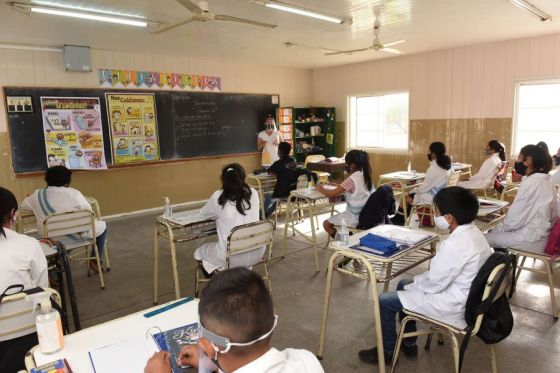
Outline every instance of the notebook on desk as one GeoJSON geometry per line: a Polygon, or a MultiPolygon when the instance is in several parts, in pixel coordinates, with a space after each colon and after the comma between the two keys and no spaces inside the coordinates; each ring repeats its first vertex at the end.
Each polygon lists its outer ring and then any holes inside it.
{"type": "Polygon", "coordinates": [[[155,352],[159,351],[157,344],[152,338],[140,337],[135,337],[102,347],[88,352],[94,373],[112,373],[119,372],[142,373],[147,361],[155,352]]]}

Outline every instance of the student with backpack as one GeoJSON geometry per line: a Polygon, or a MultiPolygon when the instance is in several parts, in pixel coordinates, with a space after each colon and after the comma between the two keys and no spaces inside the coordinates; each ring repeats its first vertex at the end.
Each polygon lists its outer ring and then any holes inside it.
{"type": "Polygon", "coordinates": [[[351,175],[340,184],[334,184],[335,189],[328,189],[321,185],[316,185],[316,190],[328,197],[331,198],[344,194],[347,206],[345,211],[330,218],[324,221],[323,225],[325,230],[333,239],[336,233],[335,225],[342,225],[343,219],[348,227],[356,227],[359,223],[359,217],[360,213],[370,197],[371,193],[375,191],[372,181],[372,172],[368,155],[365,151],[357,150],[350,150],[345,157],[345,162],[351,175]]]}
{"type": "MultiPolygon", "coordinates": [[[[481,231],[472,223],[477,215],[479,206],[477,197],[471,192],[461,187],[448,187],[438,192],[434,198],[434,202],[440,215],[435,218],[436,226],[442,230],[448,229],[452,232],[446,240],[442,241],[428,271],[416,276],[412,279],[401,280],[397,287],[397,291],[381,294],[379,298],[385,359],[387,363],[391,361],[397,338],[395,317],[398,312],[401,320],[405,316],[401,310],[405,309],[425,315],[462,328],[466,327],[465,312],[467,299],[472,282],[482,266],[493,253],[481,231]]],[[[377,347],[360,351],[359,358],[365,363],[378,364],[377,347]]],[[[402,350],[406,356],[417,356],[416,338],[404,339],[402,350]]],[[[405,331],[410,332],[416,330],[415,323],[409,322],[405,331]]]]}

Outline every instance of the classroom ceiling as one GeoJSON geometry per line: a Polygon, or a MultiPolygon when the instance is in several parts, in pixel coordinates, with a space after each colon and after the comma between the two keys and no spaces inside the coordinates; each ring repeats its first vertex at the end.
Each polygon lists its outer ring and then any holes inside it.
{"type": "MultiPolygon", "coordinates": [[[[395,56],[383,51],[367,51],[351,55],[324,56],[325,48],[335,51],[369,47],[372,42],[374,7],[379,10],[381,17],[381,41],[385,43],[401,39],[408,41],[395,47],[407,54],[473,44],[560,32],[560,0],[530,0],[553,17],[552,23],[544,23],[505,0],[286,0],[282,1],[336,16],[353,18],[352,25],[329,23],[272,9],[253,3],[249,0],[208,0],[210,10],[216,14],[225,14],[278,25],[275,30],[231,22],[193,22],[158,35],[151,34],[146,29],[39,14],[29,15],[12,10],[7,3],[0,3],[0,43],[20,43],[38,45],[59,46],[64,44],[87,45],[93,48],[243,61],[276,66],[312,68],[350,63],[395,56]],[[294,47],[286,47],[285,43],[292,43],[294,47]]],[[[190,18],[190,12],[174,0],[50,0],[50,2],[139,16],[161,23],[162,27],[190,18]]]]}

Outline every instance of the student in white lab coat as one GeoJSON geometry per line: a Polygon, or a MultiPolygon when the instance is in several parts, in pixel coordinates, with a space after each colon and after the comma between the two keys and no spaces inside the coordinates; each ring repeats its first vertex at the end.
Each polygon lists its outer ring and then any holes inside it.
{"type": "Polygon", "coordinates": [[[468,189],[485,189],[489,188],[493,185],[497,173],[501,166],[502,162],[506,160],[505,147],[502,143],[497,140],[490,140],[484,151],[489,157],[485,160],[477,173],[471,176],[469,180],[460,182],[458,185],[468,189]]]}
{"type": "Polygon", "coordinates": [[[446,155],[446,148],[444,144],[440,142],[433,142],[429,147],[429,152],[427,155],[430,165],[426,173],[426,176],[422,184],[413,191],[414,197],[412,203],[416,205],[429,204],[433,203],[433,197],[442,189],[446,186],[452,172],[451,167],[451,161],[450,157],[446,155]]]}
{"type": "MultiPolygon", "coordinates": [[[[270,346],[272,334],[278,322],[278,317],[275,313],[271,296],[267,287],[261,276],[254,272],[245,268],[235,268],[216,274],[202,291],[198,307],[200,335],[198,345],[188,345],[182,348],[177,365],[189,365],[204,373],[218,371],[226,373],[323,373],[323,369],[315,356],[307,350],[288,348],[280,351],[270,346]]],[[[171,366],[168,352],[158,352],[149,360],[144,373],[171,373],[171,366]]],[[[185,320],[187,324],[193,321],[185,320]]]]}
{"type": "Polygon", "coordinates": [[[261,165],[264,167],[267,167],[271,165],[279,159],[278,152],[278,146],[283,140],[282,134],[276,129],[275,119],[270,116],[266,118],[264,125],[265,129],[258,134],[257,143],[257,147],[258,151],[262,151],[261,165]]]}
{"type": "MultiPolygon", "coordinates": [[[[55,166],[48,169],[45,175],[45,180],[48,187],[35,190],[31,195],[25,198],[21,205],[21,209],[32,210],[36,218],[38,231],[41,236],[44,234],[44,222],[49,215],[56,213],[68,212],[82,210],[88,210],[92,211],[92,207],[82,193],[75,189],[70,187],[71,181],[72,171],[63,166],[55,166]]],[[[107,234],[106,222],[99,220],[95,220],[95,228],[96,242],[100,257],[101,259],[104,251],[107,234]]],[[[96,260],[89,260],[89,267],[94,273],[98,273],[99,269],[96,260]]],[[[91,256],[96,255],[92,249],[91,256]]]]}
{"type": "Polygon", "coordinates": [[[489,244],[495,248],[512,248],[539,253],[543,253],[554,221],[558,216],[556,189],[552,183],[549,173],[552,163],[550,155],[542,148],[536,145],[528,145],[526,149],[526,159],[525,164],[527,168],[526,174],[520,185],[515,198],[502,223],[486,235],[489,244]]]}
{"type": "MultiPolygon", "coordinates": [[[[0,294],[12,294],[7,288],[14,285],[22,285],[25,290],[37,287],[48,288],[48,281],[47,262],[40,245],[38,241],[33,238],[17,233],[12,229],[15,222],[15,216],[18,206],[15,196],[8,190],[0,187],[0,294]]],[[[15,372],[25,368],[24,363],[24,358],[27,351],[38,343],[36,332],[7,340],[0,336],[0,372],[15,372]]]]}
{"type": "MultiPolygon", "coordinates": [[[[471,284],[480,269],[492,252],[481,231],[473,223],[479,208],[477,197],[471,192],[461,187],[449,187],[441,190],[434,198],[434,202],[440,214],[435,220],[437,227],[443,230],[448,229],[452,232],[447,239],[441,242],[436,255],[431,261],[429,270],[419,275],[414,276],[413,280],[401,280],[397,287],[397,292],[390,292],[379,295],[385,361],[391,361],[397,339],[395,315],[399,313],[401,321],[404,315],[401,310],[405,309],[425,315],[462,328],[467,326],[464,317],[465,307],[471,284]]],[[[378,364],[377,347],[359,352],[359,358],[366,363],[378,364]]],[[[404,339],[402,350],[406,356],[417,356],[416,338],[404,339]]],[[[408,323],[406,332],[414,331],[416,327],[414,323],[408,323]]]]}
{"type": "MultiPolygon", "coordinates": [[[[259,199],[258,194],[254,188],[248,186],[245,181],[245,171],[241,165],[234,163],[224,167],[221,175],[222,189],[214,192],[200,212],[205,217],[216,220],[218,242],[206,243],[196,249],[194,256],[196,260],[202,262],[205,271],[205,275],[209,275],[217,269],[225,268],[226,260],[227,238],[234,227],[259,221],[259,199]]],[[[265,251],[265,246],[260,250],[235,256],[230,263],[231,267],[240,266],[252,266],[260,261],[265,251]]]]}

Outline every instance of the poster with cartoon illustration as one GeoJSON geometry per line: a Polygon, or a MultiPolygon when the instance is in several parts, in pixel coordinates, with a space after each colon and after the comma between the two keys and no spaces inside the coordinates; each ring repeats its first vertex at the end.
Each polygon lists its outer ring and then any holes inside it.
{"type": "Polygon", "coordinates": [[[49,167],[63,165],[71,169],[106,169],[107,167],[104,153],[103,136],[99,98],[81,97],[77,98],[67,97],[40,97],[41,105],[47,162],[49,167]],[[96,154],[96,162],[90,162],[87,155],[96,154]]]}
{"type": "MultiPolygon", "coordinates": [[[[141,93],[137,94],[131,93],[126,94],[114,93],[106,93],[107,111],[109,115],[109,127],[111,130],[111,139],[114,163],[117,164],[151,161],[160,159],[159,154],[158,135],[154,95],[141,93]]],[[[148,79],[151,77],[146,75],[148,79]]]]}

